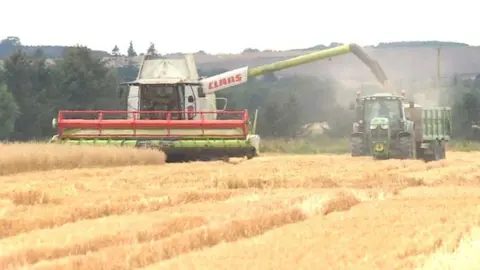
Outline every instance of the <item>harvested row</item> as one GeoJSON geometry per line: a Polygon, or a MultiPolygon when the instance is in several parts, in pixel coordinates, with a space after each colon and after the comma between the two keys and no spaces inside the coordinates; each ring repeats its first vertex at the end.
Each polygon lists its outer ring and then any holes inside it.
{"type": "MultiPolygon", "coordinates": [[[[227,206],[222,212],[218,205],[212,209],[211,205],[205,205],[210,211],[205,212],[205,210],[196,212],[202,216],[193,216],[194,212],[181,217],[169,219],[176,224],[171,227],[159,224],[155,225],[149,230],[143,231],[139,234],[134,232],[117,235],[115,239],[107,237],[99,238],[96,243],[90,241],[88,245],[73,245],[69,253],[65,249],[62,254],[70,254],[70,256],[54,260],[40,262],[28,269],[91,269],[95,268],[108,269],[131,269],[137,267],[143,267],[155,262],[172,258],[182,254],[203,248],[215,246],[222,242],[232,242],[244,238],[254,237],[270,230],[307,219],[312,216],[347,210],[361,201],[352,193],[328,193],[321,196],[311,195],[303,199],[299,197],[288,200],[270,200],[269,197],[262,198],[249,206],[247,211],[244,204],[230,204],[229,208],[237,213],[230,216],[227,206]],[[182,233],[172,234],[175,228],[183,228],[182,233]],[[85,252],[85,246],[90,246],[89,253],[85,252]],[[84,254],[75,254],[72,250],[79,251],[84,254]],[[116,245],[112,244],[109,240],[114,241],[116,245]]],[[[37,253],[28,249],[20,254],[10,256],[0,263],[10,263],[25,261],[32,263],[39,261],[40,251],[44,252],[42,257],[52,259],[57,256],[45,254],[49,250],[39,246],[37,253]],[[27,257],[36,253],[37,257],[27,257]]],[[[12,245],[18,244],[21,239],[12,239],[12,245]]]]}
{"type": "Polygon", "coordinates": [[[2,154],[0,157],[0,175],[4,175],[34,171],[40,171],[58,169],[65,169],[99,167],[106,167],[132,165],[155,164],[163,164],[165,161],[165,154],[159,151],[146,149],[125,148],[115,147],[105,147],[66,145],[62,145],[39,143],[11,143],[7,144],[0,144],[0,151],[2,154]]]}
{"type": "Polygon", "coordinates": [[[457,248],[453,251],[443,248],[438,249],[435,253],[431,255],[423,265],[417,268],[419,270],[451,269],[476,269],[480,264],[480,258],[477,253],[480,249],[480,227],[476,226],[471,229],[469,233],[464,234],[459,243],[457,248]]]}
{"type": "MultiPolygon", "coordinates": [[[[257,237],[219,245],[212,248],[181,255],[170,260],[151,265],[143,269],[230,269],[234,268],[251,269],[414,269],[421,266],[423,270],[443,269],[447,265],[452,265],[453,258],[447,259],[447,254],[454,252],[473,255],[473,250],[464,251],[459,247],[462,237],[468,237],[470,229],[479,223],[478,211],[480,187],[474,191],[466,191],[467,194],[476,193],[478,197],[465,200],[464,192],[458,192],[452,196],[446,188],[435,199],[423,199],[419,193],[416,198],[398,197],[390,200],[366,202],[356,206],[347,212],[331,214],[325,217],[317,216],[302,222],[276,229],[257,237]]],[[[478,261],[476,257],[469,260],[463,255],[463,261],[459,260],[462,264],[450,269],[478,269],[478,261]],[[469,264],[476,267],[465,268],[469,264]]],[[[470,239],[470,246],[475,245],[470,239]]],[[[477,233],[476,241],[480,240],[477,233]]]]}
{"type": "Polygon", "coordinates": [[[0,217],[0,239],[6,237],[26,232],[37,229],[54,228],[69,223],[89,219],[93,219],[115,215],[119,215],[133,213],[154,212],[164,208],[187,203],[198,203],[215,200],[219,201],[228,199],[235,193],[231,192],[211,193],[193,192],[186,193],[170,197],[169,196],[157,197],[133,197],[129,199],[122,198],[116,201],[109,200],[102,203],[94,202],[79,202],[75,204],[52,206],[37,206],[28,208],[28,211],[23,211],[11,213],[0,217]]]}

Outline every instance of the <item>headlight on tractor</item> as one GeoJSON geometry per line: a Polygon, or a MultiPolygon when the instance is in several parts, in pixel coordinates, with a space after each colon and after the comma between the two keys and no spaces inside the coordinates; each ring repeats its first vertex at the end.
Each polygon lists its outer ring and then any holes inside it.
{"type": "Polygon", "coordinates": [[[375,151],[380,152],[384,150],[385,148],[383,144],[381,143],[376,143],[374,147],[375,151]]]}
{"type": "Polygon", "coordinates": [[[384,139],[388,138],[388,126],[387,124],[387,129],[383,129],[385,128],[379,126],[375,129],[372,129],[371,132],[372,138],[377,139],[384,139]]]}

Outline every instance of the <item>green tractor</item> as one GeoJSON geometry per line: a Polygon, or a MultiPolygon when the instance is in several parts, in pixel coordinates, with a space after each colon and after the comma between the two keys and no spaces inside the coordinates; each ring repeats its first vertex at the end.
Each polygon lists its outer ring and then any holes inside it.
{"type": "Polygon", "coordinates": [[[386,92],[362,97],[358,94],[355,104],[351,104],[351,110],[355,109],[356,115],[356,121],[353,125],[353,132],[351,136],[351,156],[371,156],[375,159],[422,159],[426,161],[446,159],[446,143],[451,139],[451,109],[447,107],[430,108],[426,109],[412,102],[406,102],[404,94],[400,95],[393,95],[386,92]]]}

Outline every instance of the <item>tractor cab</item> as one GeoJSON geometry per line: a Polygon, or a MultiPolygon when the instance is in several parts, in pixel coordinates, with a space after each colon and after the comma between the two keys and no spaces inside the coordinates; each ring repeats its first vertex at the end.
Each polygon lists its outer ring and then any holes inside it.
{"type": "Polygon", "coordinates": [[[406,157],[410,156],[412,152],[411,150],[414,144],[413,138],[414,124],[407,112],[410,112],[410,108],[405,103],[405,93],[403,90],[401,95],[395,95],[388,93],[380,93],[361,97],[357,93],[356,106],[356,111],[357,119],[353,126],[353,131],[351,139],[352,145],[352,156],[372,155],[376,158],[388,158],[393,156],[406,157]]]}
{"type": "Polygon", "coordinates": [[[403,102],[403,97],[401,97],[390,95],[372,95],[364,98],[363,103],[363,119],[366,124],[370,124],[374,119],[380,118],[387,119],[390,124],[393,128],[398,126],[405,120],[405,116],[403,102]]]}
{"type": "Polygon", "coordinates": [[[404,108],[404,96],[399,96],[386,93],[381,93],[362,97],[358,94],[355,107],[356,109],[357,126],[363,132],[369,133],[372,123],[382,123],[382,125],[388,124],[389,128],[398,129],[406,119],[404,108]],[[384,120],[377,120],[382,119],[384,120]]]}

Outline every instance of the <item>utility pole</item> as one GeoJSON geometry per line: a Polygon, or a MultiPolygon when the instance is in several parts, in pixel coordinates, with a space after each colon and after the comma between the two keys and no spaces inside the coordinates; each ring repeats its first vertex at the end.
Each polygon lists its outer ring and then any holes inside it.
{"type": "Polygon", "coordinates": [[[437,69],[436,84],[437,90],[439,93],[440,89],[441,73],[441,47],[438,47],[437,50],[437,69]]]}

